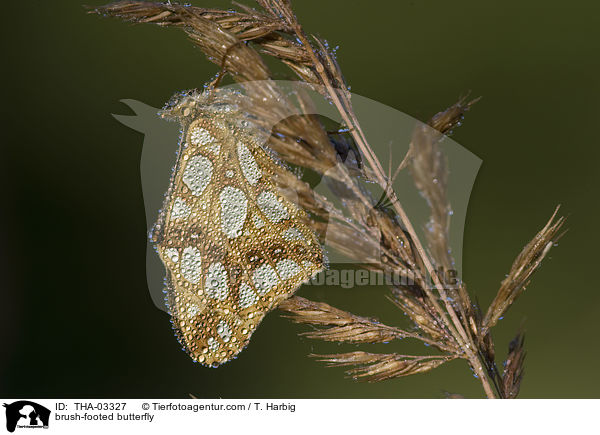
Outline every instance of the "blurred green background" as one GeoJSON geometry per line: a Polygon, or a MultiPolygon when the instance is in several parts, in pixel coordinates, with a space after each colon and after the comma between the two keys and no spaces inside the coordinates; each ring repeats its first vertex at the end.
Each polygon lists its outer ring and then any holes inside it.
{"type": "MultiPolygon", "coordinates": [[[[200,86],[218,71],[179,31],[86,15],[80,1],[45,2],[35,1],[3,4],[3,69],[12,77],[4,79],[2,146],[0,177],[4,185],[0,229],[1,282],[0,323],[0,397],[188,397],[189,392],[200,398],[274,397],[299,398],[444,398],[444,391],[482,398],[482,388],[463,362],[455,361],[427,374],[375,384],[357,383],[344,378],[342,369],[327,369],[305,355],[352,348],[299,339],[296,334],[304,329],[274,314],[269,314],[240,358],[216,370],[194,365],[174,338],[167,315],[153,306],[146,285],[145,263],[146,229],[139,172],[142,135],[115,121],[110,113],[130,113],[118,100],[129,97],[159,108],[176,91],[200,86]]],[[[522,297],[494,331],[500,357],[525,318],[527,359],[521,398],[598,398],[600,355],[598,344],[600,296],[595,276],[599,246],[597,166],[600,160],[598,121],[600,114],[600,4],[594,2],[505,1],[501,2],[454,1],[343,2],[337,1],[295,1],[295,8],[306,29],[339,46],[338,59],[352,90],[424,121],[468,91],[484,97],[466,117],[453,139],[484,160],[471,197],[465,232],[464,281],[485,307],[489,303],[519,250],[543,226],[558,203],[567,216],[569,229],[522,297]]],[[[298,294],[391,322],[406,322],[384,297],[385,289],[305,287],[298,294]]],[[[229,8],[229,2],[212,1],[192,4],[229,8]]],[[[389,346],[393,350],[416,349],[407,342],[389,346]]]]}

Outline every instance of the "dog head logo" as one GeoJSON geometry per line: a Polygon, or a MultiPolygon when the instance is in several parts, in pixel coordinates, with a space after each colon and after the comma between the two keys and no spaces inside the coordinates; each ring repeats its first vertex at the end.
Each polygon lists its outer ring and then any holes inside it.
{"type": "Polygon", "coordinates": [[[43,406],[31,401],[22,400],[3,405],[6,409],[6,427],[9,432],[14,432],[17,427],[22,428],[48,428],[51,411],[43,406]]]}

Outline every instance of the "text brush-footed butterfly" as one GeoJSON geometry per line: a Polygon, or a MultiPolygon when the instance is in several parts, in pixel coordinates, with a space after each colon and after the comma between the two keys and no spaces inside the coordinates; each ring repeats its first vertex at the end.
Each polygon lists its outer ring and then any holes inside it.
{"type": "Polygon", "coordinates": [[[323,252],[314,232],[309,228],[306,213],[279,192],[272,179],[275,172],[288,169],[280,167],[263,147],[266,135],[224,93],[192,91],[175,96],[162,112],[162,117],[178,120],[182,126],[179,150],[164,204],[151,236],[166,270],[166,297],[175,330],[182,345],[194,360],[209,366],[216,366],[232,359],[247,345],[252,334],[266,314],[287,298],[323,268],[323,252]]]}

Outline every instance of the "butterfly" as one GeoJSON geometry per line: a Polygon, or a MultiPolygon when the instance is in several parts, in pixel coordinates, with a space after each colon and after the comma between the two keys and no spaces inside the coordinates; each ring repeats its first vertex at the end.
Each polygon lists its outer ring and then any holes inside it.
{"type": "Polygon", "coordinates": [[[175,96],[162,112],[162,117],[179,120],[182,127],[178,154],[163,207],[153,231],[152,240],[166,270],[166,300],[178,339],[192,359],[205,365],[215,367],[236,357],[245,347],[264,316],[282,301],[292,296],[299,286],[323,269],[323,251],[313,230],[309,227],[306,213],[282,195],[273,182],[274,173],[285,170],[264,147],[265,133],[223,93],[191,91],[175,96]]]}

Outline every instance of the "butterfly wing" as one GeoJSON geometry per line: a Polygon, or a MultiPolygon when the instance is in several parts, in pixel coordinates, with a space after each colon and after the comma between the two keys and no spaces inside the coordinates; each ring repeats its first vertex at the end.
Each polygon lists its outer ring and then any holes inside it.
{"type": "Polygon", "coordinates": [[[157,249],[167,271],[167,299],[174,327],[181,343],[194,360],[210,366],[216,366],[233,358],[247,345],[253,332],[266,314],[294,293],[300,286],[323,268],[323,253],[314,233],[308,226],[306,214],[278,192],[271,180],[275,170],[282,170],[261,147],[262,137],[252,125],[234,110],[212,110],[196,98],[190,97],[184,102],[190,107],[183,111],[183,124],[182,142],[166,200],[158,225],[157,249]]]}

